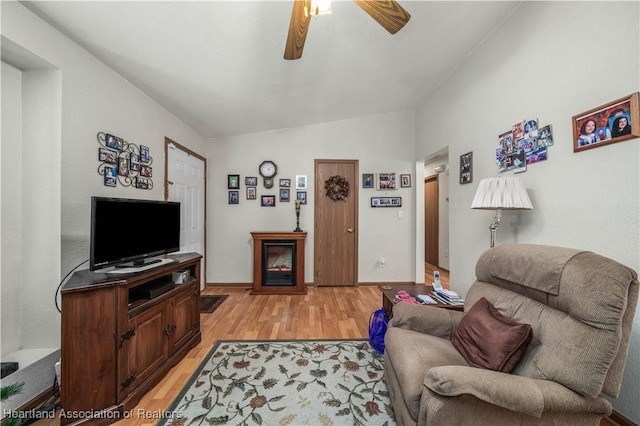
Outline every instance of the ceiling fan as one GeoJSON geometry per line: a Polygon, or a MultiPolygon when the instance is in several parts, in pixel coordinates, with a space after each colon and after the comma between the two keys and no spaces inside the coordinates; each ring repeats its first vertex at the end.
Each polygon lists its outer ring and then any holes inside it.
{"type": "MultiPolygon", "coordinates": [[[[311,18],[311,0],[294,0],[287,40],[284,55],[284,59],[291,60],[299,59],[302,55],[303,50],[311,18]]],[[[375,20],[390,33],[394,34],[404,27],[411,17],[409,13],[404,9],[394,0],[354,0],[354,2],[375,20]]]]}

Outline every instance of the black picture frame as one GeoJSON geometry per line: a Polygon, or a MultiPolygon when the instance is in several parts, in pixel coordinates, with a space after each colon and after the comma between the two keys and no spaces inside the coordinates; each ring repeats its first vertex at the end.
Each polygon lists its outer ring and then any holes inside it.
{"type": "Polygon", "coordinates": [[[384,207],[382,208],[391,207],[402,207],[402,197],[371,197],[371,207],[376,208],[384,207]]]}
{"type": "Polygon", "coordinates": [[[281,188],[279,191],[279,201],[282,202],[290,202],[290,190],[286,188],[281,188]]]}
{"type": "Polygon", "coordinates": [[[232,191],[228,191],[228,204],[239,204],[239,191],[237,190],[230,190],[232,191]]]}
{"type": "Polygon", "coordinates": [[[249,186],[253,187],[257,186],[258,178],[254,176],[249,177],[248,175],[246,178],[245,176],[245,186],[249,186]]]}
{"type": "Polygon", "coordinates": [[[114,167],[112,167],[107,166],[103,168],[104,180],[104,184],[105,186],[114,187],[117,185],[117,169],[114,167]]]}
{"type": "Polygon", "coordinates": [[[275,207],[276,203],[276,196],[274,195],[262,195],[261,198],[261,206],[264,207],[275,207]]]}
{"type": "Polygon", "coordinates": [[[307,192],[305,191],[297,191],[296,194],[296,201],[300,204],[307,204],[307,192]]]}
{"type": "Polygon", "coordinates": [[[473,151],[460,155],[460,169],[459,184],[467,184],[473,182],[473,151]]]}
{"type": "Polygon", "coordinates": [[[401,174],[400,177],[400,184],[401,188],[410,188],[411,186],[411,175],[409,174],[401,174]]]}
{"type": "Polygon", "coordinates": [[[99,156],[98,160],[105,163],[112,164],[117,164],[117,162],[118,152],[107,148],[104,148],[100,147],[99,150],[99,156]]]}
{"type": "Polygon", "coordinates": [[[366,174],[362,174],[362,188],[366,189],[370,189],[374,188],[375,178],[373,173],[364,173],[366,174]]]}

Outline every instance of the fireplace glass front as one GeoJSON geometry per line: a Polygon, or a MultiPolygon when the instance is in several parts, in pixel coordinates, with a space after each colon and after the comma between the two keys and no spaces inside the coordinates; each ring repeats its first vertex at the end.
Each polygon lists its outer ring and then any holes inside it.
{"type": "Polygon", "coordinates": [[[296,261],[296,245],[295,241],[263,241],[263,246],[262,250],[263,256],[262,262],[263,262],[262,269],[263,273],[262,282],[262,286],[296,286],[296,261]]]}

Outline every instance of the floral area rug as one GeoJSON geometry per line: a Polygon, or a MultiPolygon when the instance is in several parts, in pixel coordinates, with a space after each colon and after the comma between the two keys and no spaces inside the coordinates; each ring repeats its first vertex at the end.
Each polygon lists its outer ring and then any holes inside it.
{"type": "Polygon", "coordinates": [[[314,340],[310,341],[219,341],[214,347],[168,410],[161,424],[169,426],[200,425],[396,425],[383,375],[383,358],[371,348],[366,340],[314,340]]]}

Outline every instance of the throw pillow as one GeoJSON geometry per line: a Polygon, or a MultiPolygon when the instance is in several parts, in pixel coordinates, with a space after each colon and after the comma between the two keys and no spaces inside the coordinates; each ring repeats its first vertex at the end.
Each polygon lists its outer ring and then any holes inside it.
{"type": "Polygon", "coordinates": [[[517,322],[504,316],[490,303],[483,297],[476,302],[473,306],[463,317],[451,340],[453,345],[465,359],[470,366],[488,369],[508,373],[512,371],[523,356],[532,337],[532,329],[530,325],[517,322]]]}

